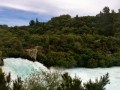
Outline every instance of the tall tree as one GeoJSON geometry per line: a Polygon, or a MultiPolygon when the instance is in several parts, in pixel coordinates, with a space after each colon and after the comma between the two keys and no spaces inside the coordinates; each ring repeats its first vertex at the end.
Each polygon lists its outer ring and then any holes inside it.
{"type": "Polygon", "coordinates": [[[107,6],[103,8],[103,12],[105,13],[109,13],[110,11],[109,7],[107,6]]]}
{"type": "Polygon", "coordinates": [[[35,24],[38,25],[39,23],[38,18],[36,18],[36,20],[35,24]]]}
{"type": "Polygon", "coordinates": [[[113,17],[115,13],[116,12],[112,10],[112,14],[111,15],[109,7],[104,7],[103,10],[103,14],[100,14],[99,16],[99,20],[98,18],[99,22],[98,24],[99,28],[99,34],[101,34],[107,36],[113,36],[115,33],[113,26],[114,24],[114,17],[113,17]]]}
{"type": "Polygon", "coordinates": [[[32,19],[29,23],[30,26],[34,26],[35,25],[35,21],[33,20],[32,19]]]}
{"type": "Polygon", "coordinates": [[[120,9],[118,9],[118,13],[120,13],[120,9]]]}

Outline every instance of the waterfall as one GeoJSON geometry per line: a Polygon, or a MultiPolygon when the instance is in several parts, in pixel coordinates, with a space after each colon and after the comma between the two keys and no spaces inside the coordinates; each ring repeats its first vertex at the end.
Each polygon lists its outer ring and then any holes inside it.
{"type": "MultiPolygon", "coordinates": [[[[101,76],[106,75],[104,74],[109,73],[110,79],[110,81],[111,83],[105,87],[108,88],[105,90],[120,90],[120,67],[113,67],[109,68],[97,68],[93,69],[83,68],[76,68],[70,69],[66,69],[62,72],[68,72],[73,78],[75,75],[80,77],[83,82],[87,82],[90,79],[95,80],[95,78],[99,78],[101,76]]],[[[2,69],[5,73],[6,74],[10,72],[11,72],[11,76],[13,80],[17,78],[17,76],[19,76],[23,78],[23,79],[25,78],[34,71],[35,72],[37,70],[45,71],[49,71],[44,65],[38,62],[33,62],[26,59],[16,58],[7,58],[5,59],[4,60],[4,66],[2,66],[2,69]]],[[[57,70],[53,68],[52,68],[51,70],[57,70]]]]}
{"type": "Polygon", "coordinates": [[[11,77],[13,80],[17,78],[17,76],[22,77],[20,78],[25,78],[30,74],[33,72],[37,71],[35,70],[39,70],[43,71],[48,69],[42,64],[38,62],[33,62],[26,59],[18,58],[7,58],[5,59],[4,60],[4,66],[2,67],[3,73],[4,71],[7,75],[10,71],[11,75],[11,77]]]}

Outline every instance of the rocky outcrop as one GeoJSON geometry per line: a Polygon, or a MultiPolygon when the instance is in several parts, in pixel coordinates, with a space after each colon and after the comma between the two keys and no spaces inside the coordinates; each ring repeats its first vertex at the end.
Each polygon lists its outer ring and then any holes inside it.
{"type": "Polygon", "coordinates": [[[5,64],[3,62],[2,51],[0,51],[0,66],[3,66],[5,64]]]}
{"type": "Polygon", "coordinates": [[[28,56],[35,60],[36,60],[37,56],[37,54],[38,50],[36,49],[27,49],[25,50],[28,56]]]}
{"type": "Polygon", "coordinates": [[[28,56],[35,60],[36,60],[38,51],[40,51],[44,48],[41,46],[37,46],[34,48],[27,49],[25,50],[28,56]]]}

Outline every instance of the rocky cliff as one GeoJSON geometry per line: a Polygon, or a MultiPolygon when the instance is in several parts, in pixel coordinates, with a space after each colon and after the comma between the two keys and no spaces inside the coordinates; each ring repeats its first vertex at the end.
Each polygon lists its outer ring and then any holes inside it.
{"type": "Polygon", "coordinates": [[[43,47],[41,46],[36,46],[36,47],[28,49],[25,49],[26,52],[28,56],[35,60],[36,60],[38,51],[42,51],[43,47]]]}
{"type": "Polygon", "coordinates": [[[36,49],[27,49],[25,50],[29,57],[30,56],[32,59],[36,60],[37,55],[37,51],[39,50],[36,49]]]}

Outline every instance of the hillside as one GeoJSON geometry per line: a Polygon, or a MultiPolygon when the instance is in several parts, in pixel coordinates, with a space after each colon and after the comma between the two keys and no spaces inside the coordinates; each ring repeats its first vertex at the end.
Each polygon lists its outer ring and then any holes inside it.
{"type": "Polygon", "coordinates": [[[0,25],[0,51],[2,51],[4,57],[21,57],[25,58],[32,59],[26,54],[25,49],[28,49],[33,48],[37,46],[41,48],[38,48],[37,58],[37,62],[38,61],[49,67],[52,66],[57,66],[70,68],[68,67],[87,67],[92,68],[99,67],[103,67],[120,66],[120,11],[119,9],[117,13],[113,10],[110,11],[109,7],[105,7],[100,13],[95,16],[87,16],[79,17],[77,14],[76,17],[72,17],[69,15],[63,15],[56,17],[50,18],[52,19],[47,22],[42,22],[38,21],[38,19],[30,21],[29,26],[19,26],[9,27],[6,25],[0,25]]]}

